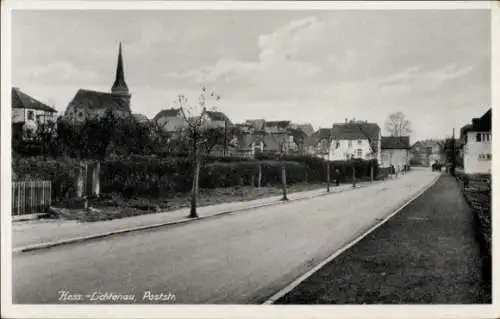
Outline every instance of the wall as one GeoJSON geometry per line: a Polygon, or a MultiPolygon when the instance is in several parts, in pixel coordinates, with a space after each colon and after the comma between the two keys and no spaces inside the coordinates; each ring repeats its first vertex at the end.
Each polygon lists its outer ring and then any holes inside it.
{"type": "Polygon", "coordinates": [[[368,154],[372,153],[371,152],[371,148],[368,140],[337,140],[332,142],[330,149],[330,160],[345,160],[352,155],[356,158],[369,159],[368,154]],[[359,156],[357,150],[361,148],[361,156],[359,156]],[[338,148],[337,144],[338,142],[338,148]]]}
{"type": "Polygon", "coordinates": [[[409,165],[410,155],[409,150],[399,149],[383,149],[381,153],[381,162],[380,166],[385,168],[394,165],[396,170],[401,170],[404,165],[409,165]]]}
{"type": "Polygon", "coordinates": [[[477,132],[467,132],[467,142],[464,146],[464,170],[466,174],[487,173],[491,173],[491,158],[492,154],[491,143],[491,133],[480,133],[484,136],[488,138],[485,140],[481,139],[480,143],[476,140],[476,136],[477,132]]]}
{"type": "Polygon", "coordinates": [[[164,117],[160,119],[159,118],[160,124],[164,123],[163,128],[165,131],[169,132],[173,132],[178,131],[187,127],[187,123],[186,122],[183,118],[177,117],[164,117]]]}
{"type": "Polygon", "coordinates": [[[23,108],[12,108],[12,123],[23,123],[25,120],[25,109],[23,108]]]}

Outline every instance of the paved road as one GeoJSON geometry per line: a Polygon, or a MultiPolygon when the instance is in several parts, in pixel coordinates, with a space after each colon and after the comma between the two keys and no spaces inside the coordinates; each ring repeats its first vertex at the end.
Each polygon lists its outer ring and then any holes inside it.
{"type": "Polygon", "coordinates": [[[491,263],[482,254],[474,224],[474,213],[465,201],[455,179],[448,175],[443,175],[437,183],[383,225],[367,236],[350,249],[327,264],[278,301],[277,304],[467,304],[491,303],[491,263]]]}
{"type": "Polygon", "coordinates": [[[58,292],[64,290],[73,295],[82,294],[80,302],[89,302],[86,296],[95,293],[135,294],[135,303],[149,303],[153,301],[143,300],[144,293],[148,291],[154,294],[175,294],[175,302],[170,298],[165,302],[186,303],[260,303],[377,222],[378,218],[383,218],[432,181],[437,175],[427,170],[413,172],[396,180],[349,192],[252,210],[182,225],[132,233],[90,242],[16,255],[13,260],[13,303],[65,303],[58,292]]]}

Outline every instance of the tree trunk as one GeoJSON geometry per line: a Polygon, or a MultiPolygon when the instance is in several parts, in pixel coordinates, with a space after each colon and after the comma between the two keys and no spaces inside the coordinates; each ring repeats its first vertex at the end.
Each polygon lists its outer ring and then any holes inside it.
{"type": "Polygon", "coordinates": [[[199,170],[199,166],[200,162],[199,158],[197,141],[198,142],[196,134],[194,134],[192,144],[193,142],[193,148],[192,152],[193,160],[193,180],[191,196],[190,215],[187,217],[192,218],[198,218],[197,211],[197,202],[198,188],[199,170]]]}
{"type": "Polygon", "coordinates": [[[281,170],[282,180],[282,185],[283,195],[282,200],[284,201],[288,200],[287,194],[287,190],[286,173],[286,169],[284,161],[283,161],[281,170]]]}
{"type": "Polygon", "coordinates": [[[200,162],[197,155],[196,157],[193,169],[193,181],[191,197],[191,202],[190,213],[189,218],[196,218],[198,217],[197,212],[197,201],[199,186],[199,182],[200,162]]]}
{"type": "Polygon", "coordinates": [[[328,160],[326,163],[327,167],[326,168],[326,177],[327,181],[325,182],[327,182],[326,187],[327,192],[330,192],[330,164],[328,160]]]}

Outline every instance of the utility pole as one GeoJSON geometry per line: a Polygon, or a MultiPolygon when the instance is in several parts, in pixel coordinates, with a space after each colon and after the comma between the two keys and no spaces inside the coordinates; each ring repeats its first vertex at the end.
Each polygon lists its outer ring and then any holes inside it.
{"type": "Polygon", "coordinates": [[[288,201],[287,192],[286,172],[285,159],[285,149],[284,151],[285,145],[284,146],[285,141],[283,140],[280,147],[281,151],[281,159],[282,165],[281,169],[282,181],[282,187],[283,195],[281,200],[284,201],[288,201]]]}
{"type": "Polygon", "coordinates": [[[452,147],[451,166],[451,172],[452,176],[455,176],[456,163],[455,156],[456,158],[455,143],[455,129],[453,128],[452,138],[451,143],[452,141],[452,147]]]}
{"type": "Polygon", "coordinates": [[[328,147],[327,149],[328,155],[326,163],[326,172],[327,186],[326,191],[329,192],[330,192],[330,153],[332,141],[332,131],[333,127],[332,126],[328,139],[328,147]]]}

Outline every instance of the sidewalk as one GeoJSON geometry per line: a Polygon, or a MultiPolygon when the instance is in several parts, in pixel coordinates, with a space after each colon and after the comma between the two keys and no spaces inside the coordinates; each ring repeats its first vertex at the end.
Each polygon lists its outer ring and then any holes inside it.
{"type": "MultiPolygon", "coordinates": [[[[12,222],[12,243],[13,251],[19,251],[31,246],[66,241],[71,241],[88,237],[98,236],[103,237],[103,234],[118,233],[138,228],[158,227],[165,224],[187,222],[191,220],[186,217],[189,215],[189,207],[177,210],[168,212],[143,215],[105,221],[83,223],[76,221],[54,220],[38,220],[18,222],[12,222]]],[[[205,218],[218,215],[260,207],[285,203],[280,200],[282,196],[274,196],[248,201],[226,203],[209,206],[199,207],[198,212],[199,218],[205,218]]],[[[289,201],[294,201],[328,194],[325,188],[309,191],[292,193],[288,194],[289,201]]],[[[352,184],[344,184],[337,187],[333,186],[330,190],[330,194],[352,190],[352,184]]],[[[357,187],[364,187],[378,183],[376,181],[372,183],[366,182],[358,183],[357,187]]]]}
{"type": "Polygon", "coordinates": [[[324,266],[274,304],[486,304],[492,302],[491,279],[483,268],[488,261],[482,254],[476,235],[473,222],[473,212],[463,198],[454,177],[445,174],[431,188],[387,222],[352,247],[324,266]]]}

